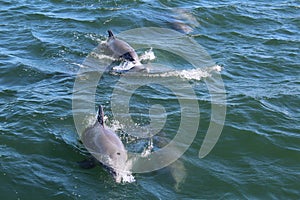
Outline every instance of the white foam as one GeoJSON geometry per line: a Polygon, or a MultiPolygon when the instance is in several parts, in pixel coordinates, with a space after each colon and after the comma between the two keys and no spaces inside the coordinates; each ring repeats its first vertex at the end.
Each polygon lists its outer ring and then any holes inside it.
{"type": "Polygon", "coordinates": [[[211,67],[205,68],[198,68],[194,69],[182,70],[166,72],[158,74],[152,74],[149,76],[156,77],[179,77],[183,79],[192,80],[201,80],[201,78],[206,78],[211,76],[213,72],[219,72],[223,69],[218,65],[216,65],[211,67]]]}
{"type": "Polygon", "coordinates": [[[150,61],[155,59],[156,57],[152,49],[152,46],[149,50],[144,52],[145,53],[140,56],[140,61],[150,61]]]}
{"type": "Polygon", "coordinates": [[[111,165],[114,169],[115,172],[114,177],[116,182],[119,183],[130,183],[135,182],[135,179],[130,170],[132,169],[132,164],[131,160],[127,160],[126,163],[117,163],[118,166],[113,166],[113,163],[111,163],[111,165]]]}
{"type": "Polygon", "coordinates": [[[135,178],[130,171],[125,171],[121,170],[123,171],[116,171],[115,180],[118,183],[131,183],[135,182],[135,178]]]}
{"type": "Polygon", "coordinates": [[[128,61],[123,61],[125,62],[122,62],[118,65],[113,67],[113,70],[120,71],[129,70],[135,66],[136,66],[136,64],[132,62],[128,61]]]}

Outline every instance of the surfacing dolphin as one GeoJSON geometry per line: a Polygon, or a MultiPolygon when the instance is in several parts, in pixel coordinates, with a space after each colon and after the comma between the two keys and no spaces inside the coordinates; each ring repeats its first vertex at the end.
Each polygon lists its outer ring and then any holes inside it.
{"type": "Polygon", "coordinates": [[[112,52],[112,56],[118,59],[121,58],[125,60],[126,61],[131,62],[133,63],[133,67],[129,70],[136,71],[140,71],[147,70],[145,66],[142,65],[137,54],[133,48],[126,42],[115,37],[112,31],[110,30],[108,30],[108,34],[107,45],[108,49],[112,52]]]}
{"type": "Polygon", "coordinates": [[[104,115],[102,106],[100,104],[98,113],[97,120],[93,125],[85,130],[81,137],[82,142],[88,150],[93,156],[95,158],[111,172],[117,182],[133,182],[135,178],[131,175],[129,167],[127,163],[127,152],[122,142],[115,132],[104,126],[104,115]]]}
{"type": "Polygon", "coordinates": [[[114,55],[112,56],[119,58],[117,57],[121,57],[125,59],[126,60],[133,62],[138,62],[139,60],[138,56],[134,49],[127,43],[126,42],[115,37],[111,30],[108,30],[108,34],[109,34],[107,42],[108,48],[112,51],[114,55]]]}

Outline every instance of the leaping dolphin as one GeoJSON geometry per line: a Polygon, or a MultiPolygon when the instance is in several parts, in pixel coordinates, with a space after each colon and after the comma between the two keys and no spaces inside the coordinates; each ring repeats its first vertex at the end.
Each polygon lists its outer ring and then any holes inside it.
{"type": "Polygon", "coordinates": [[[128,176],[132,177],[133,181],[134,179],[129,171],[127,163],[127,152],[122,142],[115,132],[104,126],[104,118],[103,109],[100,104],[98,113],[97,120],[95,124],[85,130],[81,137],[82,142],[88,150],[93,156],[95,158],[103,164],[112,173],[116,181],[119,182],[124,181],[124,176],[126,175],[128,181],[128,176]]]}

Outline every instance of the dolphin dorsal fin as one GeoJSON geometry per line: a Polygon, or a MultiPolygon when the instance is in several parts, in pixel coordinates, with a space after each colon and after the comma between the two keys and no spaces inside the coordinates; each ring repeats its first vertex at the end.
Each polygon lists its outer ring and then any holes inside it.
{"type": "Polygon", "coordinates": [[[100,104],[99,106],[97,119],[99,123],[103,126],[104,126],[104,115],[103,108],[100,104]]]}
{"type": "Polygon", "coordinates": [[[109,38],[111,37],[114,38],[114,35],[111,30],[108,30],[109,38]]]}

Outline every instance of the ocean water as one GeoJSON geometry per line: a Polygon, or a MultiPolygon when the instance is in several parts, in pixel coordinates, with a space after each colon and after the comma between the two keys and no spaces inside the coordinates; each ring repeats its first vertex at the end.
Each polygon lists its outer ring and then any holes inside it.
{"type": "MultiPolygon", "coordinates": [[[[0,185],[0,197],[5,200],[16,199],[300,199],[300,193],[300,54],[300,4],[299,0],[265,1],[172,1],[165,0],[155,1],[141,0],[137,1],[121,0],[110,1],[102,0],[75,1],[61,0],[33,1],[15,1],[1,0],[0,5],[0,185]],[[76,163],[90,156],[78,139],[82,130],[76,127],[76,111],[73,106],[76,82],[82,70],[89,70],[86,66],[98,45],[107,39],[107,29],[113,30],[115,34],[137,48],[137,53],[155,67],[151,72],[132,79],[117,74],[103,73],[103,68],[90,70],[92,75],[102,76],[97,83],[95,95],[92,99],[82,97],[84,105],[92,109],[82,120],[82,129],[94,120],[98,103],[104,106],[107,126],[116,131],[130,152],[153,154],[166,146],[176,135],[182,124],[185,138],[194,137],[179,159],[167,167],[145,173],[133,173],[136,181],[132,183],[116,183],[112,176],[100,165],[92,169],[82,169],[76,163]],[[204,157],[199,158],[199,152],[212,121],[222,126],[221,113],[213,114],[214,106],[226,107],[225,119],[221,134],[210,152],[204,157]],[[175,31],[182,36],[177,39],[152,37],[129,31],[152,27],[175,31]],[[217,80],[222,80],[226,101],[215,101],[208,84],[217,80]],[[204,49],[200,59],[207,55],[211,59],[193,67],[191,61],[169,50],[180,52],[198,60],[199,55],[190,44],[199,45],[204,49]],[[152,137],[140,136],[154,120],[163,121],[159,134],[152,137]],[[115,113],[127,103],[130,111],[124,118],[116,118],[115,113]],[[149,77],[156,83],[142,85],[149,77]],[[194,91],[193,95],[186,93],[188,86],[194,91]],[[136,126],[128,126],[130,118],[136,126]],[[130,90],[130,86],[136,86],[136,90],[130,90]]],[[[95,56],[92,65],[103,58],[95,56]]]]}

